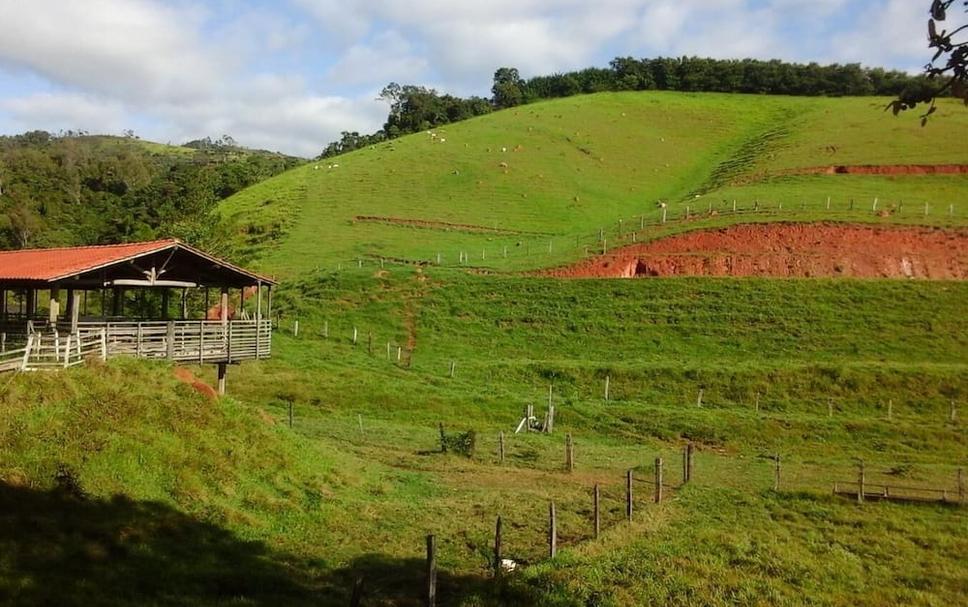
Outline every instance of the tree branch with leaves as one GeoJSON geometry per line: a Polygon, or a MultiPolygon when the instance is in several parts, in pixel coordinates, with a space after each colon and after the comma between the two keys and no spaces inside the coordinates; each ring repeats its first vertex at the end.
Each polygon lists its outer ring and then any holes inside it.
{"type": "Polygon", "coordinates": [[[907,89],[888,105],[895,115],[923,103],[929,104],[929,108],[921,117],[922,125],[926,124],[927,118],[937,110],[936,99],[948,95],[963,100],[968,107],[968,18],[963,19],[965,23],[952,25],[952,29],[945,29],[944,25],[949,24],[950,12],[953,6],[959,4],[965,9],[964,13],[968,16],[968,0],[932,0],[929,11],[930,15],[928,22],[928,47],[935,50],[934,56],[924,69],[928,81],[923,85],[907,89]]]}

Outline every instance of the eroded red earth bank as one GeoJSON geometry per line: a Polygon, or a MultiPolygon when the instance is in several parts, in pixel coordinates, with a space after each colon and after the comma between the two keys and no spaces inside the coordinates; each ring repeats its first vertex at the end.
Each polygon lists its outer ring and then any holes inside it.
{"type": "Polygon", "coordinates": [[[625,278],[661,276],[847,277],[878,278],[913,278],[959,280],[968,279],[968,230],[919,227],[888,227],[827,223],[767,223],[730,226],[726,228],[690,232],[620,249],[607,255],[588,259],[573,265],[542,271],[541,275],[565,278],[625,278]]]}

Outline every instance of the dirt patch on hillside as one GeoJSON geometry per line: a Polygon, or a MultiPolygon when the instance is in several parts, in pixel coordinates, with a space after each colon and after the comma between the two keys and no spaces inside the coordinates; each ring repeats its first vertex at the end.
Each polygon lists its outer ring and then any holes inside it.
{"type": "Polygon", "coordinates": [[[844,174],[875,175],[924,175],[947,174],[968,174],[968,165],[962,164],[944,164],[928,165],[907,164],[903,165],[837,165],[792,169],[783,172],[783,174],[825,174],[829,175],[844,174]]]}
{"type": "Polygon", "coordinates": [[[207,398],[214,401],[218,398],[218,393],[214,388],[199,379],[188,369],[184,367],[174,367],[174,374],[175,378],[184,383],[190,385],[193,389],[207,398]]]}
{"type": "Polygon", "coordinates": [[[569,266],[542,271],[540,275],[567,278],[624,278],[672,276],[842,277],[881,278],[910,278],[960,280],[968,279],[968,230],[915,227],[888,227],[827,223],[797,224],[793,222],[738,225],[720,229],[695,231],[625,248],[569,266]]]}

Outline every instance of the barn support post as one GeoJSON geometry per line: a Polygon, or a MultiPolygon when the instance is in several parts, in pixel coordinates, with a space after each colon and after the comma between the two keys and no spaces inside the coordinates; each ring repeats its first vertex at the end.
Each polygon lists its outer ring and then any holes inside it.
{"type": "Polygon", "coordinates": [[[112,316],[117,317],[122,316],[123,310],[123,289],[119,287],[113,287],[112,292],[112,316]]]}
{"type": "Polygon", "coordinates": [[[80,310],[79,299],[73,289],[68,289],[68,311],[70,319],[70,333],[73,334],[77,333],[80,310]]]}
{"type": "Polygon", "coordinates": [[[229,302],[229,288],[224,286],[221,290],[220,303],[220,320],[223,326],[227,326],[229,314],[228,310],[229,302]]]}
{"type": "Polygon", "coordinates": [[[268,284],[267,289],[267,305],[266,318],[272,321],[272,286],[268,284]]]}
{"type": "Polygon", "coordinates": [[[30,294],[30,298],[28,302],[27,314],[30,319],[36,318],[38,313],[39,293],[37,289],[31,289],[30,294]]]}
{"type": "Polygon", "coordinates": [[[218,395],[225,395],[226,384],[227,363],[225,362],[219,362],[217,366],[217,375],[218,395]]]}
{"type": "Polygon", "coordinates": [[[257,294],[256,317],[257,322],[262,320],[262,295],[263,285],[260,280],[257,284],[257,294]]]}
{"type": "Polygon", "coordinates": [[[55,325],[58,319],[60,310],[59,309],[59,297],[60,293],[58,287],[52,287],[49,291],[50,300],[48,311],[48,319],[51,325],[55,325]]]}
{"type": "Polygon", "coordinates": [[[188,320],[188,292],[187,288],[183,288],[181,294],[181,320],[188,320]]]}

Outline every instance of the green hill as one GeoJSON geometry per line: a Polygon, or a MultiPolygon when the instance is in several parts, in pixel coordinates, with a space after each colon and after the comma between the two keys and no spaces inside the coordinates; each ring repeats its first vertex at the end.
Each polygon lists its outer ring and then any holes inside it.
{"type": "Polygon", "coordinates": [[[825,217],[873,220],[872,199],[878,196],[881,207],[898,209],[887,221],[965,222],[968,212],[962,202],[968,192],[966,175],[798,175],[796,170],[835,165],[967,164],[968,150],[962,143],[968,116],[955,102],[942,102],[935,118],[922,128],[913,114],[896,118],[883,111],[887,98],[810,98],[649,92],[596,94],[537,103],[472,119],[427,133],[416,134],[295,169],[237,194],[219,206],[250,255],[264,268],[287,276],[318,267],[330,268],[366,257],[432,260],[453,266],[465,252],[471,265],[502,269],[538,267],[579,257],[587,247],[597,248],[600,229],[613,244],[628,240],[628,230],[662,220],[657,200],[667,201],[669,218],[717,210],[719,223],[735,198],[739,211],[784,207],[784,215],[812,219],[825,217]],[[933,212],[924,217],[923,202],[930,202],[933,212]]]}
{"type": "Polygon", "coordinates": [[[301,159],[268,152],[223,145],[221,141],[189,142],[200,147],[172,146],[131,137],[74,134],[54,135],[41,130],[0,138],[0,249],[81,244],[100,244],[176,235],[214,250],[223,248],[211,211],[219,201],[244,188],[302,163],[301,159]]]}

